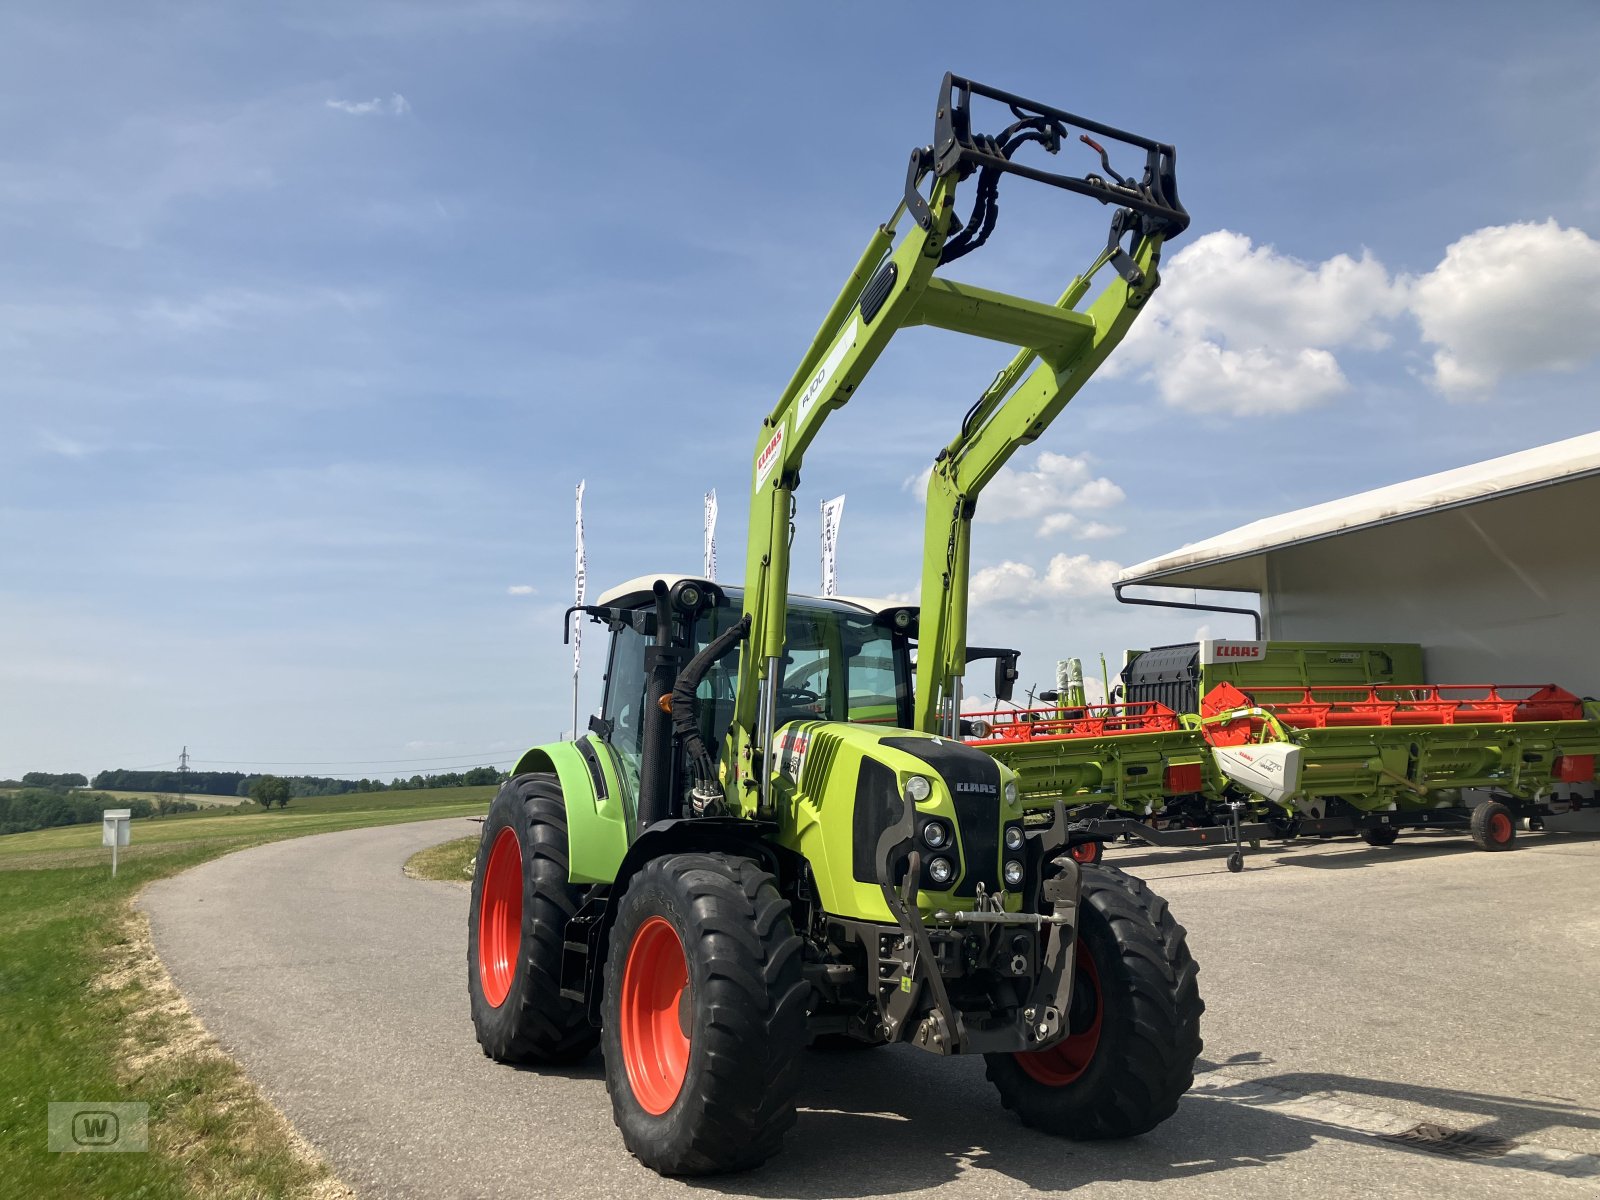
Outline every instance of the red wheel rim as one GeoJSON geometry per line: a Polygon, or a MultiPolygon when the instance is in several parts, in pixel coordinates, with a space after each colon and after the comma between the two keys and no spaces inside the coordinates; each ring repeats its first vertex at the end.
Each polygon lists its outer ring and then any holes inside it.
{"type": "Polygon", "coordinates": [[[620,1037],[623,1060],[634,1097],[647,1113],[658,1117],[670,1109],[680,1093],[687,1072],[691,1041],[682,1026],[680,1011],[687,998],[687,963],[682,943],[674,927],[662,917],[652,916],[638,929],[626,958],[620,996],[620,1037]]]}
{"type": "Polygon", "coordinates": [[[1081,864],[1092,865],[1100,860],[1103,848],[1101,843],[1093,841],[1073,845],[1069,850],[1069,856],[1081,864]]]}
{"type": "Polygon", "coordinates": [[[1488,824],[1490,836],[1493,841],[1500,844],[1508,843],[1512,838],[1514,830],[1511,818],[1503,812],[1495,812],[1490,815],[1488,824]]]}
{"type": "Polygon", "coordinates": [[[516,830],[508,826],[499,831],[489,856],[480,903],[478,938],[478,970],[484,997],[493,1008],[501,1007],[510,991],[520,951],[523,883],[520,844],[516,830]]]}
{"type": "Polygon", "coordinates": [[[1035,1081],[1049,1087],[1061,1087],[1076,1081],[1086,1071],[1093,1060],[1100,1040],[1104,1007],[1102,990],[1097,967],[1085,944],[1079,940],[1075,961],[1077,974],[1093,989],[1094,1017],[1087,1028],[1068,1037],[1046,1050],[1016,1053],[1014,1057],[1024,1072],[1035,1081]]]}

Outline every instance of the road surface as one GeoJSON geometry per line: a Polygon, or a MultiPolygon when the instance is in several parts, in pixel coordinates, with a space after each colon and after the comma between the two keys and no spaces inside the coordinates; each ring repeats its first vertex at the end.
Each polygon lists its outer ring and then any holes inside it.
{"type": "Polygon", "coordinates": [[[693,1183],[658,1178],[628,1157],[612,1124],[598,1053],[576,1069],[537,1072],[496,1065],[480,1055],[469,1020],[465,984],[466,888],[404,877],[400,866],[413,851],[478,828],[459,819],[344,832],[281,842],[227,856],[150,887],[144,898],[159,951],[202,1021],[362,1197],[661,1197],[701,1191],[729,1196],[1006,1198],[1062,1191],[1082,1196],[1259,1197],[1573,1197],[1600,1192],[1600,905],[1595,888],[1600,840],[1547,834],[1506,855],[1475,852],[1464,838],[1415,838],[1383,851],[1345,840],[1262,850],[1242,875],[1227,875],[1219,857],[1113,848],[1107,859],[1151,880],[1189,929],[1207,1005],[1203,1070],[1172,1121],[1131,1143],[1080,1145],[1041,1137],[1001,1110],[977,1060],[942,1060],[908,1048],[808,1058],[797,1124],[782,1155],[756,1172],[693,1183]],[[1508,1152],[1464,1161],[1385,1140],[1425,1122],[1514,1142],[1508,1152]]]}

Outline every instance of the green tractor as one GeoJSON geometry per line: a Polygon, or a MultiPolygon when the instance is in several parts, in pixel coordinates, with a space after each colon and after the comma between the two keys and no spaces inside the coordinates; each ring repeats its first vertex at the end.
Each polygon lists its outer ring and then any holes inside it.
{"type": "MultiPolygon", "coordinates": [[[[484,1053],[503,1063],[565,1064],[602,1045],[614,1115],[628,1150],[661,1174],[701,1174],[752,1167],[774,1154],[792,1125],[805,1050],[909,1043],[934,1054],[983,1054],[1001,1103],[1044,1132],[1086,1139],[1136,1136],[1173,1114],[1201,1047],[1196,966],[1164,901],[1131,876],[1075,862],[1064,812],[1047,828],[1026,827],[1014,772],[958,737],[966,617],[965,537],[919,613],[907,605],[790,596],[788,588],[792,506],[804,453],[828,415],[848,401],[895,332],[922,323],[1022,348],[963,423],[967,435],[987,426],[989,462],[1036,438],[1117,343],[1157,284],[1160,246],[1189,221],[1177,198],[1173,148],[950,75],[940,89],[934,144],[913,151],[901,204],[873,237],[757,439],[745,586],[670,575],[645,576],[610,590],[580,612],[611,631],[603,707],[584,738],[530,749],[491,806],[477,860],[469,921],[468,978],[473,1022],[484,1053]],[[981,246],[995,227],[997,184],[1006,173],[1044,182],[1114,207],[1108,246],[1054,306],[950,281],[934,270],[981,246]],[[1074,130],[1098,157],[1099,169],[1075,177],[1015,161],[1019,150],[1058,152],[1074,130]],[[1143,156],[1139,179],[1116,174],[1102,141],[1143,156]],[[974,105],[1011,115],[1004,132],[988,137],[973,130],[974,105]],[[967,220],[955,216],[957,188],[977,177],[967,220]],[[927,729],[930,700],[952,714],[948,730],[927,729]],[[921,629],[917,668],[939,695],[918,694],[911,659],[921,629]],[[1085,311],[1077,309],[1101,269],[1111,276],[1085,311]]],[[[962,533],[990,469],[971,476],[938,467],[962,533]]]]}

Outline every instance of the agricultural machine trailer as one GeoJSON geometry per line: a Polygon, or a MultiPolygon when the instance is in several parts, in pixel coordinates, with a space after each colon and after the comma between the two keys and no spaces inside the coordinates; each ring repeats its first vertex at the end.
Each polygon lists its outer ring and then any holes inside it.
{"type": "MultiPolygon", "coordinates": [[[[1520,820],[1532,828],[1585,802],[1574,786],[1593,783],[1600,746],[1600,708],[1559,688],[1423,684],[1422,648],[1414,644],[1213,641],[1158,648],[1129,655],[1114,703],[969,715],[983,736],[967,738],[1016,770],[1026,803],[1067,805],[1074,834],[1106,839],[1122,836],[1163,847],[1234,842],[1229,868],[1242,868],[1244,842],[1357,833],[1373,845],[1389,845],[1407,828],[1463,830],[1484,850],[1510,847],[1520,820]]],[[[1079,861],[1098,861],[1099,845],[1076,842],[1079,861]]]]}
{"type": "MultiPolygon", "coordinates": [[[[1014,771],[959,738],[920,728],[911,708],[911,608],[791,598],[788,587],[792,511],[804,455],[828,416],[850,400],[895,333],[922,324],[1023,348],[969,415],[968,429],[1000,411],[1017,442],[1034,439],[1122,338],[1155,287],[1162,242],[1186,228],[1171,147],[950,75],[940,86],[933,143],[913,151],[895,215],[875,232],[755,441],[746,574],[740,589],[680,576],[641,576],[581,610],[611,631],[604,701],[585,738],[530,749],[490,808],[475,869],[468,932],[468,982],[475,1032],[486,1054],[506,1062],[570,1063],[602,1043],[614,1118],[631,1153],[662,1174],[698,1174],[754,1166],[774,1153],[792,1124],[804,1046],[908,1044],[939,1054],[982,1053],[1002,1103],[1032,1127],[1073,1137],[1122,1137],[1148,1130],[1174,1112],[1200,1049],[1196,966],[1164,902],[1130,876],[1074,861],[1063,810],[1048,829],[1027,829],[1014,771]],[[954,282],[935,271],[982,246],[996,227],[998,186],[1006,175],[1042,182],[1111,206],[1107,245],[1054,305],[954,282]],[[1047,171],[1017,156],[1068,147],[1075,133],[1096,164],[1083,176],[1047,171]],[[993,137],[978,131],[984,108],[1008,124],[993,137]],[[1124,177],[1111,161],[1132,152],[1141,168],[1124,177]],[[971,179],[972,205],[961,219],[955,201],[971,179]]],[[[927,651],[930,628],[943,654],[965,654],[965,540],[938,614],[922,620],[920,671],[942,661],[927,651]]],[[[968,506],[993,470],[957,454],[934,472],[968,506]]],[[[958,694],[959,675],[939,670],[930,686],[958,694]]]]}

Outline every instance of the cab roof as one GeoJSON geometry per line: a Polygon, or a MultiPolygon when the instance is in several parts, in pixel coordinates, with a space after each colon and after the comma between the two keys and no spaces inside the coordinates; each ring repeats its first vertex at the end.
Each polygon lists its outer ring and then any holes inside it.
{"type": "MultiPolygon", "coordinates": [[[[594,603],[600,606],[630,608],[653,599],[655,584],[658,580],[670,588],[682,582],[710,585],[736,595],[742,595],[741,585],[719,583],[697,576],[673,573],[660,573],[639,576],[607,589],[594,603]]],[[[791,600],[803,602],[807,605],[835,611],[860,612],[874,617],[904,609],[916,613],[919,606],[909,602],[901,603],[888,598],[848,597],[818,597],[791,593],[791,600]]]]}

